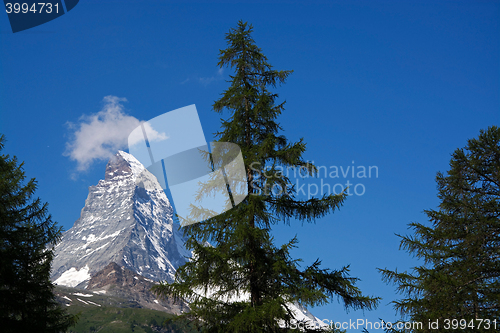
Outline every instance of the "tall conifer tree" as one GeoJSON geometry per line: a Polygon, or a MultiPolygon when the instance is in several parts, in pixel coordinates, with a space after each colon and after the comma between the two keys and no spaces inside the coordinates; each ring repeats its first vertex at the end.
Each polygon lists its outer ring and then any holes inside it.
{"type": "MultiPolygon", "coordinates": [[[[280,171],[287,167],[298,168],[310,176],[317,170],[313,165],[305,162],[302,157],[306,147],[302,139],[295,143],[290,143],[280,132],[281,128],[275,119],[284,111],[284,103],[276,103],[278,95],[267,89],[283,84],[292,71],[280,71],[273,69],[260,49],[251,37],[252,27],[240,21],[237,27],[225,34],[228,48],[220,51],[218,67],[222,68],[227,66],[234,69],[230,86],[214,104],[213,109],[219,113],[228,112],[228,118],[222,121],[222,130],[217,133],[219,142],[229,142],[238,144],[242,151],[248,184],[248,197],[233,209],[203,222],[184,227],[188,240],[186,244],[195,254],[193,259],[178,269],[176,283],[162,284],[155,289],[158,294],[171,295],[190,301],[191,311],[183,316],[199,320],[205,332],[284,332],[294,325],[294,315],[289,310],[290,303],[296,303],[306,306],[322,305],[337,297],[342,301],[346,308],[361,309],[370,309],[376,306],[377,299],[364,296],[355,285],[357,278],[349,277],[347,266],[335,271],[321,268],[319,260],[301,270],[299,263],[301,259],[292,259],[289,251],[297,245],[297,237],[282,246],[276,246],[270,232],[273,225],[297,220],[311,222],[339,208],[346,197],[346,193],[305,200],[297,200],[295,189],[290,180],[280,171]],[[205,295],[204,290],[212,291],[205,295]]],[[[308,331],[315,331],[311,326],[308,331]]]]}
{"type": "Polygon", "coordinates": [[[494,328],[493,320],[496,320],[496,330],[500,325],[500,128],[493,126],[484,131],[482,129],[478,138],[469,140],[466,147],[455,151],[450,162],[450,169],[446,176],[439,172],[436,178],[440,203],[438,210],[429,210],[425,211],[432,225],[410,223],[414,235],[402,237],[401,247],[423,261],[422,265],[414,268],[413,272],[401,272],[385,269],[381,271],[385,280],[396,284],[398,291],[406,296],[402,299],[394,302],[395,309],[410,320],[424,323],[422,332],[448,332],[457,324],[461,332],[492,332],[494,328]],[[439,320],[439,330],[429,328],[428,323],[439,320]]]}
{"type": "MultiPolygon", "coordinates": [[[[17,158],[11,158],[7,155],[0,155],[0,331],[7,333],[31,332],[50,333],[65,332],[68,327],[74,323],[75,318],[62,309],[55,299],[53,292],[54,287],[50,280],[50,272],[53,255],[52,245],[59,239],[61,230],[47,213],[47,204],[42,204],[40,198],[32,199],[36,189],[36,183],[33,178],[24,185],[25,174],[22,168],[23,164],[18,164],[17,158]]],[[[0,152],[4,144],[4,137],[0,135],[0,152]]]]}

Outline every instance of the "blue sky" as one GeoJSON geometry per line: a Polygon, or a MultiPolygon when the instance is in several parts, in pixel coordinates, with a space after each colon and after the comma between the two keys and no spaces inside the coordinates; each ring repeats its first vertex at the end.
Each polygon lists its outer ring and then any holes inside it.
{"type": "Polygon", "coordinates": [[[220,70],[216,65],[219,50],[225,48],[224,34],[241,19],[254,25],[254,38],[275,69],[294,69],[287,84],[277,89],[281,100],[287,100],[286,109],[279,120],[291,141],[303,137],[308,144],[305,158],[323,166],[378,166],[378,178],[326,178],[322,181],[332,186],[339,183],[363,184],[364,195],[350,197],[340,211],[311,224],[294,223],[275,228],[276,241],[283,243],[297,233],[300,242],[293,254],[310,263],[319,256],[325,266],[334,269],[350,263],[352,275],[361,278],[359,285],[364,293],[384,297],[377,311],[345,311],[336,303],[312,309],[316,316],[337,321],[362,318],[394,320],[395,314],[389,302],[397,298],[392,287],[382,283],[376,267],[407,269],[417,262],[399,249],[399,241],[395,233],[406,234],[408,222],[426,222],[423,210],[437,207],[435,172],[447,170],[451,153],[488,126],[499,125],[500,49],[500,1],[441,1],[317,2],[305,4],[296,1],[227,3],[146,1],[81,1],[72,11],[53,21],[12,35],[6,14],[0,16],[0,131],[8,139],[5,151],[24,161],[27,175],[38,179],[38,195],[47,203],[54,218],[67,230],[79,216],[90,187],[103,177],[106,160],[93,160],[83,169],[65,153],[67,144],[73,142],[75,130],[98,112],[114,107],[131,119],[148,120],[165,112],[195,103],[208,141],[219,128],[219,116],[211,110],[211,105],[228,85],[229,69],[220,70]],[[115,105],[105,101],[105,96],[115,96],[115,105]]]}

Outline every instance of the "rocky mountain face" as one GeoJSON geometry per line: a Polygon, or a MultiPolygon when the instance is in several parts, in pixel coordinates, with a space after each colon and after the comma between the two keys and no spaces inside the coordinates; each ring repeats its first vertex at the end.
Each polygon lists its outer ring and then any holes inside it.
{"type": "Polygon", "coordinates": [[[180,301],[174,302],[174,298],[169,298],[159,297],[152,293],[151,289],[155,283],[153,280],[147,279],[142,276],[137,274],[132,271],[114,263],[111,263],[102,270],[92,276],[87,285],[86,291],[103,295],[119,297],[135,303],[140,307],[167,312],[175,314],[179,314],[188,310],[188,305],[180,301]]]}
{"type": "MultiPolygon", "coordinates": [[[[79,218],[71,229],[64,233],[55,250],[55,257],[52,264],[52,279],[58,287],[60,302],[67,306],[78,304],[91,308],[105,306],[132,307],[147,308],[176,314],[189,310],[188,305],[184,303],[174,304],[172,299],[158,299],[149,289],[159,281],[172,282],[176,271],[192,254],[184,248],[185,241],[179,228],[172,220],[173,209],[155,176],[130,154],[120,151],[107,163],[104,180],[89,188],[89,193],[79,218]]],[[[289,308],[294,314],[297,320],[311,321],[320,327],[326,325],[304,308],[297,304],[289,304],[289,308]]],[[[247,299],[243,295],[240,300],[247,299]]]]}
{"type": "Polygon", "coordinates": [[[153,281],[172,281],[176,270],[191,254],[184,248],[182,234],[172,219],[173,210],[163,190],[155,177],[147,170],[130,154],[120,151],[107,164],[104,180],[100,180],[98,184],[89,188],[89,193],[80,217],[71,229],[64,233],[61,241],[57,244],[53,264],[52,278],[56,284],[72,287],[84,287],[91,276],[105,268],[109,263],[113,262],[153,281]]]}
{"type": "Polygon", "coordinates": [[[126,282],[127,286],[129,282],[129,275],[134,273],[111,263],[111,272],[107,266],[103,271],[111,273],[115,270],[118,274],[117,279],[111,278],[107,280],[110,284],[108,290],[84,290],[58,285],[53,289],[57,300],[69,313],[78,315],[77,324],[69,329],[68,332],[82,333],[95,332],[152,332],[161,333],[184,332],[192,332],[192,330],[177,329],[175,324],[164,322],[179,313],[179,306],[170,307],[168,303],[161,300],[153,300],[153,302],[143,302],[141,293],[132,292],[122,295],[126,297],[113,296],[123,291],[121,280],[126,282]],[[123,280],[119,271],[126,272],[123,280]],[[115,289],[120,292],[115,294],[115,289]]]}

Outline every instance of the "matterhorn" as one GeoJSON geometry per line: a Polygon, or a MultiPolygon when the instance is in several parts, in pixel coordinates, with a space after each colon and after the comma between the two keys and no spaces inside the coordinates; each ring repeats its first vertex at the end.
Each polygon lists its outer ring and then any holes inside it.
{"type": "Polygon", "coordinates": [[[177,268],[186,261],[190,254],[184,247],[184,240],[178,224],[173,223],[173,209],[164,191],[156,179],[134,156],[120,150],[106,165],[105,180],[100,180],[96,186],[91,186],[79,219],[75,222],[73,227],[64,233],[55,250],[56,255],[52,267],[52,278],[57,285],[84,288],[92,276],[106,267],[109,263],[113,262],[151,280],[172,282],[177,268]]]}
{"type": "MultiPolygon", "coordinates": [[[[79,305],[99,307],[109,305],[124,307],[147,308],[177,314],[188,311],[189,305],[183,302],[176,302],[168,297],[158,299],[150,290],[153,285],[161,281],[174,282],[176,270],[186,262],[193,254],[185,248],[185,241],[180,225],[173,222],[173,208],[159,182],[133,155],[120,151],[107,163],[104,180],[99,181],[97,185],[89,187],[89,193],[79,219],[75,222],[73,227],[64,233],[60,242],[55,247],[55,257],[52,264],[52,279],[58,287],[56,291],[59,301],[66,306],[79,305]]],[[[326,325],[308,311],[296,303],[288,305],[297,320],[310,321],[319,327],[326,325]]]]}

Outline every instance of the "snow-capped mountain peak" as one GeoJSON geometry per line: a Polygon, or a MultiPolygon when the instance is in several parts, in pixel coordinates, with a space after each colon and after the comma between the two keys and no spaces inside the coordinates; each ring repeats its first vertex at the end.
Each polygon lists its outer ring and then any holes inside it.
{"type": "MultiPolygon", "coordinates": [[[[111,262],[115,262],[139,274],[156,281],[163,280],[172,281],[177,268],[184,263],[189,252],[184,248],[184,241],[178,228],[172,219],[173,210],[165,193],[156,179],[134,156],[120,150],[107,164],[104,179],[99,181],[97,185],[89,187],[89,194],[80,217],[71,229],[64,233],[61,241],[56,248],[56,256],[54,260],[52,279],[60,283],[66,279],[60,279],[65,273],[79,277],[87,276],[78,272],[87,265],[89,276],[102,269],[111,262]]],[[[76,284],[73,278],[72,285],[76,284]]]]}
{"type": "Polygon", "coordinates": [[[110,180],[114,178],[121,177],[132,177],[134,180],[138,177],[144,172],[145,168],[134,156],[123,151],[119,151],[116,155],[111,157],[106,167],[105,180],[110,180]]]}
{"type": "MultiPolygon", "coordinates": [[[[102,271],[112,263],[125,268],[149,280],[173,282],[177,268],[186,262],[192,254],[184,247],[185,241],[178,225],[172,222],[173,208],[156,178],[133,155],[120,151],[107,163],[104,179],[99,181],[97,185],[89,187],[89,193],[79,219],[75,223],[73,227],[64,233],[62,239],[56,246],[56,254],[52,266],[52,279],[56,284],[71,287],[86,287],[90,279],[98,273],[102,275],[102,271]]],[[[293,312],[296,319],[310,321],[319,328],[326,325],[308,311],[297,304],[288,304],[289,309],[293,312]]],[[[228,302],[247,300],[248,296],[243,293],[234,299],[227,299],[228,302]]]]}

